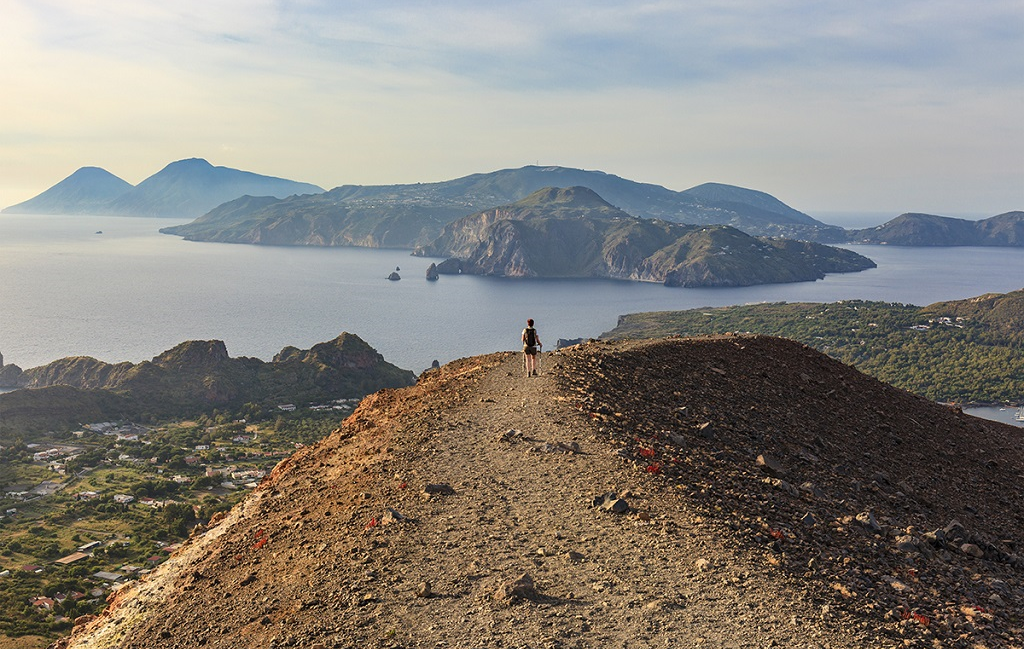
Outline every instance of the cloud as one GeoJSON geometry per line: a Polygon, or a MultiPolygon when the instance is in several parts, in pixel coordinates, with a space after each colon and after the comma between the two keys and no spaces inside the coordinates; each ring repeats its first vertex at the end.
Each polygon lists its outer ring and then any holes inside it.
{"type": "Polygon", "coordinates": [[[553,90],[566,87],[598,90],[613,87],[687,87],[694,84],[725,82],[766,74],[797,75],[829,70],[868,79],[878,72],[930,75],[961,82],[993,76],[1018,85],[1022,48],[1020,7],[1000,2],[969,6],[953,2],[866,2],[861,3],[771,2],[668,2],[634,5],[618,2],[512,3],[499,5],[456,3],[404,6],[400,9],[377,8],[358,12],[333,11],[312,24],[304,23],[291,36],[312,36],[309,43],[328,57],[359,57],[385,65],[406,65],[420,72],[442,71],[483,86],[553,90]]]}
{"type": "Polygon", "coordinates": [[[32,2],[41,48],[137,61],[212,76],[256,70],[276,77],[296,74],[318,81],[343,81],[356,70],[373,73],[358,78],[365,83],[377,78],[383,87],[424,79],[525,91],[602,90],[621,87],[687,88],[767,76],[806,78],[808,83],[820,84],[834,74],[869,86],[877,77],[974,85],[995,82],[1022,85],[1024,14],[1017,3],[996,1],[970,5],[959,2],[879,2],[745,1],[628,3],[601,1],[483,3],[449,2],[390,4],[357,2],[217,2],[135,3],[109,0],[105,2],[32,2]]]}
{"type": "MultiPolygon", "coordinates": [[[[173,159],[205,154],[221,164],[327,184],[438,180],[465,173],[538,161],[596,168],[681,189],[705,180],[743,184],[788,196],[800,192],[808,203],[846,209],[869,188],[889,199],[900,191],[949,200],[956,177],[991,196],[992,179],[1024,175],[1019,153],[1024,137],[1017,115],[1024,104],[1024,9],[1017,0],[953,1],[667,0],[631,3],[597,0],[503,2],[450,0],[426,3],[219,0],[179,0],[171,4],[122,0],[8,0],[0,27],[0,83],[12,98],[0,128],[0,174],[8,183],[37,174],[41,156],[67,167],[33,181],[38,192],[83,164],[99,164],[135,183],[173,159]]],[[[1024,200],[1020,189],[1003,188],[1000,201],[1024,200]]]]}

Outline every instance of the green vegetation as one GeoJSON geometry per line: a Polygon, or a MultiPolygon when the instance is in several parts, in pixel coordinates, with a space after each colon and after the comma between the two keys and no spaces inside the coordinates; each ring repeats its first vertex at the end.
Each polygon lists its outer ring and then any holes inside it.
{"type": "Polygon", "coordinates": [[[1020,403],[1024,398],[1024,326],[1024,290],[1002,295],[988,295],[963,301],[940,303],[925,307],[883,302],[849,301],[825,304],[765,304],[622,316],[617,327],[602,337],[609,338],[641,338],[679,335],[685,336],[739,332],[772,335],[798,340],[883,381],[938,401],[985,403],[1020,403]]]}
{"type": "Polygon", "coordinates": [[[391,364],[357,336],[345,334],[305,350],[287,346],[269,363],[253,358],[230,358],[221,341],[187,341],[147,362],[108,364],[89,357],[71,357],[25,371],[9,365],[1,378],[9,386],[29,388],[0,395],[0,611],[0,647],[13,637],[24,647],[69,631],[76,616],[101,611],[114,584],[140,576],[164,560],[193,530],[241,500],[274,466],[298,447],[318,441],[337,427],[362,396],[384,388],[411,385],[416,376],[391,364]]]}
{"type": "Polygon", "coordinates": [[[300,445],[315,443],[337,427],[355,405],[349,402],[337,408],[284,410],[262,408],[250,403],[233,412],[216,410],[187,421],[172,421],[148,428],[120,421],[83,429],[80,436],[67,433],[26,436],[0,448],[0,556],[0,590],[0,638],[54,638],[69,631],[75,617],[101,611],[113,584],[94,575],[100,572],[116,574],[123,580],[135,579],[161,562],[194,528],[243,499],[251,486],[300,445]],[[45,495],[7,493],[24,491],[52,481],[61,488],[45,495]],[[55,457],[36,461],[32,454],[56,448],[55,457]],[[68,563],[56,562],[81,550],[86,555],[68,563]]]}

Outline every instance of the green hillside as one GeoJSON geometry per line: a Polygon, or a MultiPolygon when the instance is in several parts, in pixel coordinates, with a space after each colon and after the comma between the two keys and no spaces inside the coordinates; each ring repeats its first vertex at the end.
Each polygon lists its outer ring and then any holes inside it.
{"type": "Polygon", "coordinates": [[[938,303],[924,307],[893,303],[858,301],[827,303],[781,303],[698,309],[684,311],[632,314],[620,317],[618,325],[603,338],[651,338],[669,335],[686,336],[746,332],[786,337],[805,343],[888,383],[939,401],[991,403],[1024,403],[1024,290],[1004,294],[992,294],[959,301],[938,303]]]}

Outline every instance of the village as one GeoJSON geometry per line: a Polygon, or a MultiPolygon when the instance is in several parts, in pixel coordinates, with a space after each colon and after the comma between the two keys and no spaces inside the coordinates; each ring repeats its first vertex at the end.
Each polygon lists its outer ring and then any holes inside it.
{"type": "Polygon", "coordinates": [[[259,483],[276,464],[296,450],[325,436],[355,407],[359,399],[344,399],[326,404],[279,404],[258,424],[222,413],[152,426],[129,421],[106,421],[83,424],[75,430],[30,442],[0,445],[0,607],[22,613],[0,621],[0,631],[11,635],[30,633],[46,635],[67,630],[77,616],[98,612],[106,605],[107,597],[128,582],[146,575],[178,548],[194,526],[231,507],[259,483]]]}
{"type": "Polygon", "coordinates": [[[965,319],[962,317],[951,317],[945,316],[934,319],[929,319],[927,324],[918,324],[908,327],[912,330],[917,331],[927,331],[935,325],[963,329],[965,319]]]}

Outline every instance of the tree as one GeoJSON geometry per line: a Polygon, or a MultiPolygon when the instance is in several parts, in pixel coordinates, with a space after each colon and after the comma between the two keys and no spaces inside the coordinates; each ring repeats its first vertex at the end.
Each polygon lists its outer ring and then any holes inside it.
{"type": "Polygon", "coordinates": [[[47,544],[43,549],[43,556],[49,559],[55,559],[60,557],[63,553],[58,543],[54,542],[47,544]]]}

